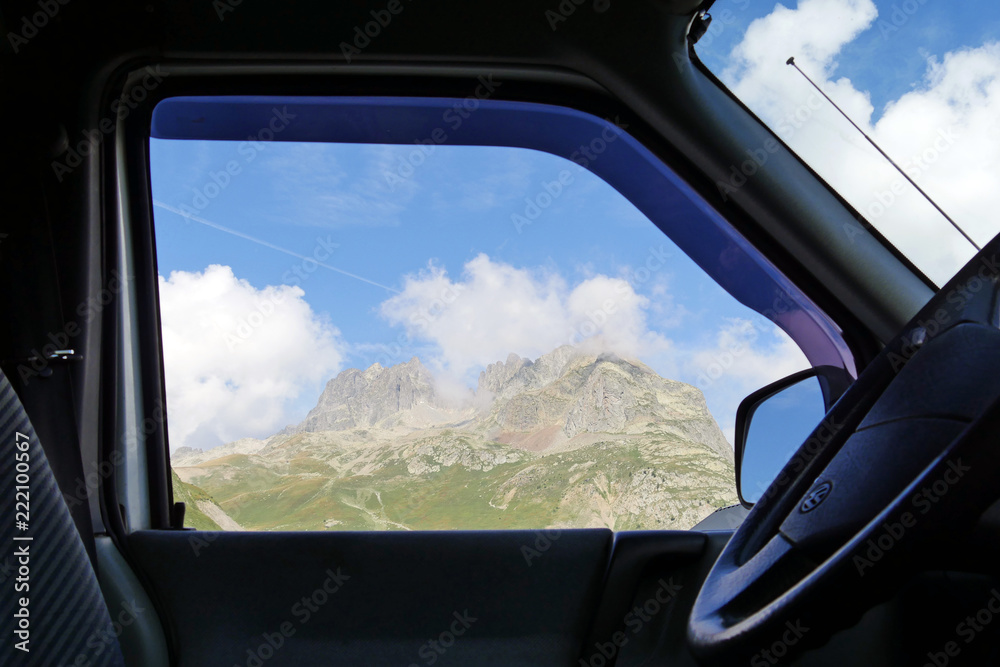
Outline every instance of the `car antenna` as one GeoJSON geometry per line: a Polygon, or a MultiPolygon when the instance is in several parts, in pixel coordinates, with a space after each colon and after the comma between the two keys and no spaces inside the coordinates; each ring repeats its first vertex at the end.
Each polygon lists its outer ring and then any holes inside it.
{"type": "Polygon", "coordinates": [[[841,113],[888,162],[929,202],[934,206],[937,210],[977,251],[982,249],[909,175],[856,124],[821,88],[795,63],[794,57],[789,57],[785,64],[793,66],[835,109],[841,113]]]}

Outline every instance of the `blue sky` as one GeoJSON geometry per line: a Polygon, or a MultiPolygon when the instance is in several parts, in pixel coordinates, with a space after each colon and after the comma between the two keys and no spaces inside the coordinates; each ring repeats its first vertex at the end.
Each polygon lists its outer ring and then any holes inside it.
{"type": "MultiPolygon", "coordinates": [[[[465,263],[479,254],[519,267],[548,268],[573,281],[597,273],[616,274],[633,264],[641,264],[650,245],[664,243],[663,235],[611,187],[565,160],[537,151],[488,147],[441,147],[404,185],[391,189],[380,169],[406,157],[410,146],[321,145],[276,142],[265,145],[253,161],[199,214],[206,219],[309,256],[320,238],[331,237],[338,246],[327,263],[399,291],[404,276],[427,268],[429,261],[459,275],[465,263]],[[536,223],[519,233],[511,221],[511,214],[524,212],[524,197],[532,197],[564,169],[572,169],[575,179],[536,223]]],[[[161,275],[175,270],[200,271],[213,262],[227,265],[257,288],[281,283],[287,272],[301,262],[259,245],[158,209],[157,214],[158,255],[161,275]]],[[[385,319],[373,316],[379,304],[395,292],[322,270],[302,284],[315,310],[336,315],[336,323],[347,340],[358,343],[395,340],[397,336],[385,319]]],[[[237,142],[152,141],[155,199],[176,206],[192,203],[196,191],[211,183],[212,168],[239,157],[237,142]],[[204,160],[205,171],[190,168],[194,160],[204,160]]],[[[692,284],[691,300],[715,299],[722,295],[709,281],[692,284]]],[[[661,277],[667,281],[677,270],[686,278],[695,267],[672,248],[676,264],[661,277]]],[[[376,358],[352,351],[351,362],[367,366],[376,358]]]]}
{"type": "MultiPolygon", "coordinates": [[[[416,355],[458,394],[473,385],[481,367],[512,352],[533,358],[575,338],[573,332],[593,324],[605,346],[641,359],[663,375],[698,385],[727,436],[739,400],[752,390],[805,366],[804,357],[786,337],[730,298],[617,192],[595,176],[558,157],[530,150],[480,147],[439,147],[411,172],[399,166],[412,147],[150,140],[156,224],[172,445],[211,446],[243,436],[263,437],[303,417],[330,376],[345,368],[404,362],[416,355]],[[567,169],[571,178],[531,226],[517,230],[511,219],[567,169]],[[664,247],[668,260],[646,280],[635,280],[635,271],[664,247]],[[726,367],[723,378],[705,383],[704,371],[715,363],[726,367]],[[170,211],[196,211],[203,224],[170,211]],[[615,313],[598,313],[610,297],[615,313]]],[[[812,91],[784,61],[790,55],[901,163],[910,155],[926,156],[915,177],[981,242],[995,234],[1000,172],[1000,44],[1000,7],[997,3],[875,2],[868,0],[804,0],[786,5],[738,0],[718,0],[712,29],[697,47],[700,56],[763,120],[776,128],[791,115],[808,110],[804,123],[778,135],[935,279],[946,279],[972,252],[921,198],[907,191],[880,209],[899,178],[832,109],[806,106],[812,91]]]]}
{"type": "Polygon", "coordinates": [[[751,3],[746,0],[719,0],[711,10],[716,20],[695,50],[720,79],[792,148],[934,281],[941,284],[973,255],[973,248],[874,148],[785,61],[790,56],[870,136],[981,246],[1000,230],[993,212],[1000,203],[1000,195],[993,184],[1000,178],[1000,130],[995,120],[1000,114],[1000,2],[945,3],[920,0],[892,2],[865,0],[804,0],[786,3],[751,3]]]}
{"type": "MultiPolygon", "coordinates": [[[[279,362],[321,365],[327,374],[297,379],[297,396],[279,418],[296,421],[313,405],[325,380],[343,368],[406,362],[414,355],[458,387],[474,386],[481,367],[514,353],[533,358],[565,343],[578,343],[597,330],[617,352],[644,360],[663,375],[697,384],[709,364],[739,341],[759,343],[760,354],[747,353],[744,383],[709,382],[704,391],[725,430],[742,392],[758,387],[775,369],[769,354],[788,359],[776,369],[793,371],[805,363],[773,325],[734,301],[611,186],[565,159],[533,150],[486,147],[441,147],[401,182],[392,177],[412,147],[264,142],[251,152],[236,142],[151,140],[151,150],[158,256],[165,329],[178,331],[166,341],[168,387],[197,396],[198,407],[213,399],[194,387],[218,367],[201,370],[178,361],[170,341],[177,337],[215,340],[215,346],[185,345],[183,356],[222,353],[234,364],[271,368],[261,375],[284,373],[258,344],[257,330],[282,326],[304,328],[304,323],[281,314],[249,320],[269,290],[282,285],[300,288],[310,312],[305,319],[331,336],[305,345],[325,350],[326,362],[307,356],[279,362]],[[520,213],[562,174],[565,185],[531,225],[517,229],[512,216],[520,213]],[[510,310],[540,308],[538,314],[505,314],[501,323],[462,334],[462,325],[487,319],[503,304],[510,310]],[[226,324],[180,332],[181,322],[224,316],[226,324]],[[239,286],[204,275],[211,265],[228,266],[239,286]],[[662,269],[634,279],[651,255],[664,261],[662,269]],[[219,302],[189,304],[209,292],[219,292],[219,302]],[[323,267],[303,261],[320,250],[323,267]],[[438,309],[465,307],[450,320],[438,309]],[[428,327],[412,326],[413,317],[433,319],[428,327]],[[233,289],[251,299],[237,308],[233,289]],[[201,223],[174,212],[196,211],[201,223]],[[614,299],[613,312],[602,313],[606,298],[614,299]],[[186,275],[183,285],[170,278],[176,271],[186,275]],[[222,338],[238,344],[220,348],[222,338]]],[[[187,444],[206,446],[215,438],[235,437],[188,428],[187,444]]],[[[264,378],[235,376],[222,384],[231,391],[264,378]]],[[[275,431],[285,423],[261,425],[275,431]]]]}
{"type": "MultiPolygon", "coordinates": [[[[873,25],[845,46],[838,59],[836,77],[847,77],[860,89],[869,92],[878,117],[886,104],[919,85],[925,76],[927,56],[943,57],[947,53],[961,47],[980,45],[1000,38],[1000,3],[988,1],[964,2],[941,2],[937,0],[879,0],[873,3],[878,11],[878,19],[873,25]]],[[[799,3],[793,2],[776,3],[745,0],[717,0],[710,13],[714,16],[711,32],[695,47],[700,57],[713,72],[722,72],[728,63],[731,51],[742,39],[750,23],[771,13],[777,3],[793,9],[799,3]]],[[[789,50],[788,56],[802,56],[789,50]]]]}

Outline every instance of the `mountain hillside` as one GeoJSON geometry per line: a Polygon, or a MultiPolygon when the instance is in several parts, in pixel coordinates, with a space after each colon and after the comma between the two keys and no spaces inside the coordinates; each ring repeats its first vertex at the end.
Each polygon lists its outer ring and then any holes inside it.
{"type": "Polygon", "coordinates": [[[566,345],[533,361],[515,355],[487,367],[479,378],[474,408],[452,406],[437,393],[432,375],[417,358],[395,366],[345,370],[327,384],[316,405],[302,421],[265,440],[243,439],[206,452],[184,448],[173,454],[173,465],[183,483],[195,484],[212,497],[229,520],[247,529],[394,529],[608,527],[613,529],[688,528],[717,508],[735,502],[732,452],[696,387],[663,378],[642,363],[610,355],[595,356],[566,345]]]}
{"type": "Polygon", "coordinates": [[[173,496],[175,502],[184,502],[186,507],[185,516],[185,525],[201,530],[220,530],[221,526],[201,509],[209,504],[215,505],[208,494],[198,487],[182,482],[175,472],[172,476],[173,496]]]}
{"type": "Polygon", "coordinates": [[[609,433],[639,435],[653,427],[707,445],[722,457],[732,460],[732,450],[708,410],[701,392],[690,385],[665,379],[643,364],[624,360],[614,355],[583,356],[570,346],[564,346],[534,362],[512,354],[505,363],[491,364],[479,377],[479,391],[491,391],[496,397],[488,418],[483,423],[489,437],[505,442],[530,443],[530,449],[544,449],[571,441],[580,434],[609,433]]]}

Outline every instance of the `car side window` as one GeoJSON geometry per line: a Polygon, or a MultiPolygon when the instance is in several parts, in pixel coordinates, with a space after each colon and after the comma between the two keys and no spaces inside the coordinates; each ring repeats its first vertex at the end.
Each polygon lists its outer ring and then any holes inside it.
{"type": "MultiPolygon", "coordinates": [[[[578,157],[510,146],[284,140],[297,111],[274,104],[278,126],[240,140],[156,137],[149,139],[173,495],[186,503],[190,526],[234,530],[389,530],[607,527],[615,529],[689,528],[718,508],[735,503],[732,433],[736,405],[751,390],[810,365],[810,360],[775,322],[740,303],[624,195],[591,169],[620,135],[582,137],[578,157]]],[[[709,225],[688,213],[677,225],[709,225]]]]}

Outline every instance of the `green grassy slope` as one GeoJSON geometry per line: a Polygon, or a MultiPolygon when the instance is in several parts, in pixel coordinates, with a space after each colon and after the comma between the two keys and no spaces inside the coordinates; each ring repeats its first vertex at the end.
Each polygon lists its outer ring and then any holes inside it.
{"type": "Polygon", "coordinates": [[[560,453],[535,454],[464,434],[459,438],[447,431],[408,443],[374,446],[368,450],[339,444],[330,434],[308,434],[283,453],[287,458],[234,455],[199,465],[194,482],[211,495],[230,516],[249,530],[311,530],[484,529],[606,526],[615,529],[689,528],[716,508],[735,502],[732,465],[703,445],[684,441],[669,433],[652,432],[637,436],[608,435],[607,439],[560,453]]]}
{"type": "Polygon", "coordinates": [[[173,496],[175,502],[184,502],[186,506],[185,515],[185,526],[195,528],[199,530],[221,530],[217,523],[200,511],[196,503],[199,500],[215,501],[204,490],[197,486],[185,483],[172,471],[173,496]]]}

